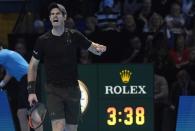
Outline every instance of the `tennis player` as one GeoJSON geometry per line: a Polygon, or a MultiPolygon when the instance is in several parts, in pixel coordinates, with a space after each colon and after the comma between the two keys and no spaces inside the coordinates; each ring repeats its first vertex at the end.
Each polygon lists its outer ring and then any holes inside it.
{"type": "Polygon", "coordinates": [[[49,7],[49,16],[52,27],[51,31],[44,34],[38,38],[35,46],[33,51],[33,55],[30,62],[28,76],[28,94],[29,92],[28,100],[31,106],[33,101],[38,101],[35,91],[36,78],[37,74],[37,70],[40,60],[43,60],[46,73],[47,83],[46,90],[47,94],[47,105],[51,121],[53,131],[77,131],[78,124],[81,111],[80,102],[81,93],[78,86],[77,55],[77,49],[81,47],[82,48],[87,49],[91,52],[96,55],[100,55],[106,51],[106,46],[95,43],[89,40],[82,34],[79,31],[65,28],[65,23],[67,16],[66,8],[62,5],[57,3],[51,3],[49,7]]]}

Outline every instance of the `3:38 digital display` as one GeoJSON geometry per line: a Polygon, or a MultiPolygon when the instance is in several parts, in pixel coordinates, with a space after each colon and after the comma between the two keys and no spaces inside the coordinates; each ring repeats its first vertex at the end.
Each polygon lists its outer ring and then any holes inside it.
{"type": "Polygon", "coordinates": [[[145,130],[153,131],[153,77],[152,66],[146,65],[145,66],[131,65],[121,66],[117,65],[110,69],[109,65],[102,65],[99,74],[99,81],[100,85],[99,86],[100,90],[99,99],[99,131],[141,131],[145,130]],[[105,74],[105,72],[109,74],[109,81],[107,76],[105,74]]]}
{"type": "Polygon", "coordinates": [[[133,125],[134,124],[139,125],[143,125],[145,122],[145,111],[144,107],[136,107],[134,110],[134,108],[130,106],[127,106],[122,109],[124,111],[119,111],[115,108],[117,107],[108,107],[107,109],[108,117],[107,124],[111,126],[113,126],[117,124],[117,122],[121,123],[121,121],[124,125],[129,126],[133,125]],[[124,116],[123,120],[122,118],[117,119],[117,116],[119,116],[123,115],[124,112],[124,116]],[[135,112],[135,116],[134,118],[134,114],[135,112]]]}
{"type": "Polygon", "coordinates": [[[99,127],[100,129],[98,130],[106,131],[110,130],[115,131],[121,131],[119,130],[125,131],[129,131],[130,128],[132,130],[130,131],[148,130],[152,131],[153,123],[153,104],[147,99],[143,100],[137,99],[134,99],[130,100],[108,100],[101,102],[99,113],[100,114],[99,119],[99,127]]]}

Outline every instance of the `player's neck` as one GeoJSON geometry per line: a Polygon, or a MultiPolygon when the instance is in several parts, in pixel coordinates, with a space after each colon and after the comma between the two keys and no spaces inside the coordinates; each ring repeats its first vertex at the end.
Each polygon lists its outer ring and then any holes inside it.
{"type": "Polygon", "coordinates": [[[64,30],[64,27],[59,27],[61,28],[57,27],[53,27],[51,32],[52,32],[53,35],[57,36],[61,36],[64,32],[65,28],[64,30]]]}

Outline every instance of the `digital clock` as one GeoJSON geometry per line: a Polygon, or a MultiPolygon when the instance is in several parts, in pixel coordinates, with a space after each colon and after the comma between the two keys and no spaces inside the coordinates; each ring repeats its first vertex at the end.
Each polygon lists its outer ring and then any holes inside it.
{"type": "Polygon", "coordinates": [[[121,131],[118,129],[121,129],[123,131],[129,131],[131,128],[131,131],[148,130],[152,131],[153,123],[153,103],[151,103],[151,100],[147,99],[133,99],[132,97],[132,99],[106,100],[101,102],[99,109],[99,115],[100,113],[99,120],[99,129],[100,127],[99,131],[110,131],[108,130],[117,131],[121,131]]]}
{"type": "Polygon", "coordinates": [[[117,124],[119,121],[119,123],[123,123],[124,125],[129,126],[133,125],[135,123],[137,125],[144,125],[145,121],[145,108],[143,107],[136,107],[134,110],[134,108],[130,106],[127,106],[123,108],[122,111],[117,111],[116,107],[108,107],[107,109],[108,117],[107,124],[111,126],[113,126],[117,124]],[[123,116],[123,118],[120,117],[123,116]],[[119,119],[118,117],[119,115],[119,119]]]}
{"type": "Polygon", "coordinates": [[[99,127],[98,131],[153,131],[153,69],[152,65],[112,65],[110,68],[110,65],[101,65],[98,72],[99,78],[99,107],[99,127]]]}

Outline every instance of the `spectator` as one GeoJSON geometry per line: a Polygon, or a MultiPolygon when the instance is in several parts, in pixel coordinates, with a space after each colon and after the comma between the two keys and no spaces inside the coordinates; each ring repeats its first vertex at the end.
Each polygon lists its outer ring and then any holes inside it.
{"type": "Polygon", "coordinates": [[[123,13],[124,15],[128,14],[135,15],[137,13],[139,13],[137,12],[141,9],[141,5],[142,5],[140,0],[124,0],[123,7],[123,13]]]}
{"type": "Polygon", "coordinates": [[[96,31],[97,21],[98,20],[94,17],[87,17],[85,22],[86,26],[86,30],[85,28],[84,33],[87,37],[88,36],[94,32],[96,31]]]}
{"type": "Polygon", "coordinates": [[[170,10],[170,14],[169,14],[165,17],[165,21],[167,26],[168,31],[169,31],[174,34],[180,34],[184,32],[184,30],[185,20],[181,12],[181,8],[179,4],[175,3],[173,3],[170,10]]]}
{"type": "Polygon", "coordinates": [[[23,56],[25,59],[26,60],[29,62],[30,61],[30,57],[27,51],[26,44],[24,39],[20,38],[21,39],[18,39],[14,46],[14,50],[23,56]]]}
{"type": "Polygon", "coordinates": [[[74,20],[70,17],[68,17],[65,23],[65,27],[68,28],[72,29],[76,29],[76,26],[74,20]]]}
{"type": "Polygon", "coordinates": [[[170,6],[172,4],[172,0],[152,0],[152,9],[153,11],[158,13],[159,14],[164,18],[169,12],[170,6]]]}
{"type": "Polygon", "coordinates": [[[143,63],[144,58],[144,54],[142,50],[142,44],[140,38],[135,36],[136,37],[133,37],[130,41],[130,48],[127,48],[125,52],[125,58],[126,56],[125,60],[122,61],[122,63],[143,63]]]}
{"type": "Polygon", "coordinates": [[[125,16],[124,14],[123,21],[123,25],[121,29],[122,35],[123,35],[127,34],[129,38],[130,35],[137,35],[138,34],[137,27],[135,20],[133,15],[127,14],[125,16]]]}
{"type": "Polygon", "coordinates": [[[164,112],[168,102],[168,84],[166,78],[157,74],[155,74],[154,77],[154,106],[155,111],[154,109],[155,116],[154,114],[155,118],[154,120],[155,124],[155,130],[158,131],[162,131],[163,125],[164,112]]]}
{"type": "Polygon", "coordinates": [[[139,32],[145,32],[143,31],[147,30],[149,19],[151,16],[153,12],[152,12],[151,8],[152,4],[151,0],[143,0],[140,13],[138,14],[137,23],[137,27],[140,27],[138,28],[139,32]]]}
{"type": "Polygon", "coordinates": [[[45,31],[45,27],[44,23],[41,19],[37,18],[37,20],[36,18],[33,24],[34,33],[41,34],[43,34],[45,31]]]}
{"type": "Polygon", "coordinates": [[[79,13],[75,15],[73,16],[75,17],[73,17],[76,29],[83,33],[86,27],[85,24],[85,19],[83,15],[79,13]]]}
{"type": "Polygon", "coordinates": [[[121,0],[101,0],[99,6],[99,11],[103,11],[103,9],[105,5],[105,3],[107,3],[110,4],[108,3],[113,4],[112,9],[114,12],[120,12],[121,14],[122,5],[121,4],[121,0]]]}
{"type": "Polygon", "coordinates": [[[189,53],[190,53],[188,48],[185,47],[185,39],[184,35],[180,34],[181,35],[177,35],[175,39],[175,48],[170,50],[169,53],[170,58],[173,63],[174,63],[176,68],[179,69],[185,66],[189,63],[189,53]]]}
{"type": "Polygon", "coordinates": [[[146,32],[153,33],[157,33],[161,31],[162,32],[163,19],[162,16],[158,15],[160,14],[154,13],[153,13],[149,20],[148,27],[149,28],[144,31],[146,32]]]}
{"type": "Polygon", "coordinates": [[[98,12],[95,14],[98,22],[97,25],[99,30],[100,29],[101,31],[116,30],[118,31],[122,23],[121,18],[120,12],[117,12],[113,11],[114,0],[113,2],[113,0],[103,0],[103,10],[98,12]]]}

